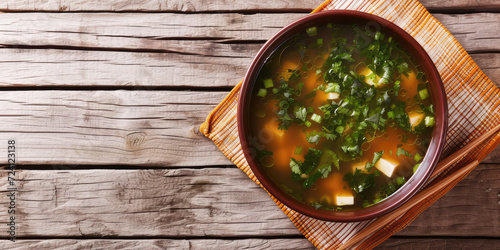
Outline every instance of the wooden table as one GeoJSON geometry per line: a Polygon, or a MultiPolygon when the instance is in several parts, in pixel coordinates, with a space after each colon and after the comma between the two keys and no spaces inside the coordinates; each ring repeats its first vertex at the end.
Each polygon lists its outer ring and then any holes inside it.
{"type": "MultiPolygon", "coordinates": [[[[1,247],[20,248],[157,248],[234,249],[239,248],[290,249],[313,248],[263,190],[221,154],[213,143],[200,134],[198,128],[208,114],[241,79],[253,57],[264,42],[285,25],[305,15],[323,0],[233,1],[82,0],[78,1],[61,0],[5,0],[0,2],[0,84],[2,88],[0,99],[0,144],[3,166],[0,181],[0,217],[2,238],[7,239],[8,208],[7,155],[8,140],[15,140],[17,165],[16,182],[16,243],[4,239],[1,247]]],[[[464,180],[405,229],[382,244],[379,248],[499,248],[500,241],[500,147],[464,180]]],[[[423,4],[449,29],[493,81],[500,84],[500,1],[444,0],[422,0],[423,4]]]]}

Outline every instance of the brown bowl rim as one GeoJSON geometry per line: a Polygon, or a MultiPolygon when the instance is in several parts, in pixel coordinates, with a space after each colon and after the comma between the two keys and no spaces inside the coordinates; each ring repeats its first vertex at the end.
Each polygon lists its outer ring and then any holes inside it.
{"type": "Polygon", "coordinates": [[[340,222],[348,222],[372,219],[392,211],[403,204],[419,191],[429,178],[439,160],[445,141],[448,128],[448,111],[446,95],[442,81],[433,61],[419,43],[410,35],[395,24],[383,18],[364,12],[348,10],[328,10],[306,16],[286,26],[263,45],[252,62],[244,78],[240,91],[237,113],[237,121],[240,143],[246,159],[253,173],[267,191],[278,200],[291,209],[303,214],[317,219],[340,222]],[[345,18],[358,22],[362,20],[367,22],[374,21],[382,26],[385,32],[396,34],[395,38],[416,57],[426,75],[427,79],[433,84],[429,84],[431,95],[435,109],[436,124],[433,130],[430,144],[427,152],[435,152],[431,154],[427,153],[418,170],[407,183],[383,201],[370,207],[353,211],[331,211],[316,209],[309,205],[300,202],[291,197],[274,184],[265,174],[259,170],[259,166],[251,156],[250,149],[248,143],[245,122],[246,108],[245,104],[250,101],[253,85],[262,65],[271,53],[275,49],[291,35],[310,26],[315,22],[326,23],[320,21],[329,18],[345,18]]]}

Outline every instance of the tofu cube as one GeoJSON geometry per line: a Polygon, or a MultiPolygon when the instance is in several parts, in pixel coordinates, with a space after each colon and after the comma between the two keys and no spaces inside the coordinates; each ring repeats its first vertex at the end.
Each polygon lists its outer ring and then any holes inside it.
{"type": "Polygon", "coordinates": [[[336,196],[336,204],[337,206],[341,206],[354,205],[354,197],[351,195],[347,195],[345,194],[341,196],[340,195],[336,196]]]}
{"type": "Polygon", "coordinates": [[[425,116],[425,114],[423,113],[419,113],[413,112],[409,114],[410,123],[413,129],[416,125],[417,126],[424,120],[425,116]]]}
{"type": "Polygon", "coordinates": [[[265,123],[263,129],[264,129],[266,133],[270,133],[272,136],[276,136],[279,138],[281,138],[284,134],[285,130],[281,130],[277,127],[279,127],[279,123],[274,119],[271,119],[265,123]]]}
{"type": "Polygon", "coordinates": [[[331,92],[327,94],[327,99],[330,100],[334,100],[334,101],[338,100],[340,96],[339,94],[334,92],[331,92]]]}
{"type": "Polygon", "coordinates": [[[393,175],[394,171],[398,165],[398,164],[388,160],[387,160],[383,158],[379,159],[375,165],[375,166],[377,169],[388,177],[390,178],[393,175]]]}

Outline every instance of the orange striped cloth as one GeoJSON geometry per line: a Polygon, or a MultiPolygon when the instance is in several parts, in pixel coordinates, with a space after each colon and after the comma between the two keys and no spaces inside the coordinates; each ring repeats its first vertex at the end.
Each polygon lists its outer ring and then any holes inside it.
{"type": "MultiPolygon", "coordinates": [[[[435,63],[444,83],[449,105],[449,128],[443,158],[470,142],[500,123],[500,91],[483,73],[467,53],[445,27],[438,21],[416,0],[332,0],[324,3],[312,12],[336,9],[346,9],[362,11],[382,17],[396,24],[415,38],[427,52],[435,63]]],[[[231,160],[253,180],[260,185],[247,164],[240,146],[236,122],[236,112],[241,81],[207,118],[206,122],[202,124],[200,131],[214,142],[227,157],[231,160]]],[[[341,223],[324,221],[311,218],[290,209],[271,196],[271,197],[304,235],[308,239],[319,249],[334,249],[342,246],[364,228],[368,226],[373,220],[349,223],[341,223]]],[[[404,228],[426,209],[441,197],[466,176],[466,174],[456,179],[452,184],[437,192],[411,209],[400,217],[354,245],[354,248],[369,249],[374,247],[404,228]]],[[[450,171],[442,173],[426,184],[430,185],[440,181],[454,171],[476,159],[481,162],[500,142],[500,135],[496,135],[471,152],[453,167],[450,171]]],[[[426,192],[424,187],[420,192],[426,192]]]]}

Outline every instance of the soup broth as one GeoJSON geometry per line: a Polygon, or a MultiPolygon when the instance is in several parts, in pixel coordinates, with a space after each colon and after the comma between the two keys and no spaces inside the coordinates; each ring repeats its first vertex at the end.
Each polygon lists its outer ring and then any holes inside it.
{"type": "Polygon", "coordinates": [[[257,78],[252,92],[250,122],[250,145],[256,154],[257,162],[271,180],[292,197],[317,209],[340,210],[354,210],[373,205],[388,197],[409,180],[423,159],[430,141],[430,136],[434,123],[434,112],[425,76],[411,58],[393,38],[381,32],[372,31],[362,25],[326,24],[309,28],[285,41],[266,61],[257,78]]]}

